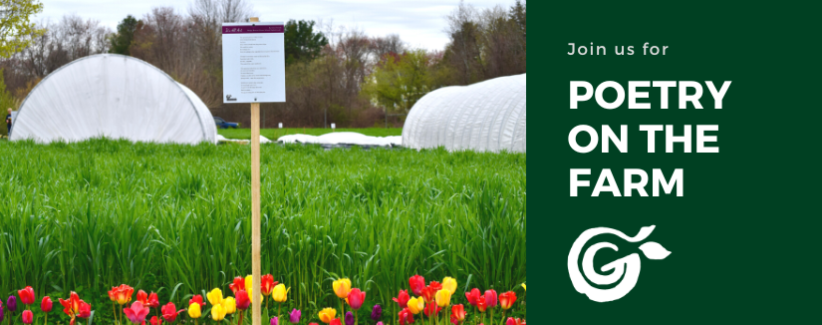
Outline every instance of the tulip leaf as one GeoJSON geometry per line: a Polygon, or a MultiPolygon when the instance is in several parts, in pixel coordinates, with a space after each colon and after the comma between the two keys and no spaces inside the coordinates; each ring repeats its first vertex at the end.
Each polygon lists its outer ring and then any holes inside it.
{"type": "Polygon", "coordinates": [[[666,249],[658,243],[654,242],[646,242],[639,247],[647,258],[655,260],[660,260],[665,258],[672,253],[666,249]]]}

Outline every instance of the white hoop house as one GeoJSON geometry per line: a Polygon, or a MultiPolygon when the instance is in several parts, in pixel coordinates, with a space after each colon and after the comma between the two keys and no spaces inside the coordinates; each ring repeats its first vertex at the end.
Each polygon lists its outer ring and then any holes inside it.
{"type": "Polygon", "coordinates": [[[36,86],[23,102],[14,121],[10,139],[15,140],[31,139],[42,144],[57,141],[75,142],[102,136],[110,138],[144,142],[196,144],[202,142],[217,143],[216,125],[208,108],[196,94],[183,85],[178,83],[161,70],[141,60],[131,57],[112,54],[101,54],[78,59],[51,73],[36,86]]]}
{"type": "Polygon", "coordinates": [[[498,78],[467,86],[445,87],[432,92],[422,97],[411,109],[404,125],[402,135],[403,146],[416,149],[443,147],[450,151],[469,150],[498,152],[504,150],[511,152],[526,152],[526,74],[498,78]]]}

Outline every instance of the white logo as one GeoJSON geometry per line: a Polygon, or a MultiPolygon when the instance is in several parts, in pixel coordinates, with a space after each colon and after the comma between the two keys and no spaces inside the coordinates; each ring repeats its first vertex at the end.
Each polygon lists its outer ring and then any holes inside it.
{"type": "MultiPolygon", "coordinates": [[[[603,272],[614,270],[609,274],[603,275],[596,272],[593,265],[593,260],[596,253],[599,249],[608,248],[618,252],[617,246],[609,242],[600,242],[592,245],[586,250],[582,260],[582,269],[584,276],[580,273],[578,260],[582,249],[589,240],[597,235],[612,234],[632,243],[640,242],[648,237],[655,228],[654,224],[648,227],[642,227],[636,236],[630,237],[615,229],[603,227],[592,228],[585,231],[575,240],[568,257],[568,269],[573,285],[578,292],[587,295],[589,299],[599,302],[607,302],[622,298],[633,289],[637,282],[640,271],[640,256],[636,252],[604,265],[599,269],[603,272]],[[606,289],[596,288],[589,284],[586,278],[595,285],[606,286],[613,284],[622,278],[622,281],[612,288],[606,289]]],[[[648,259],[660,260],[666,258],[671,252],[656,242],[646,242],[638,247],[648,259]]]]}

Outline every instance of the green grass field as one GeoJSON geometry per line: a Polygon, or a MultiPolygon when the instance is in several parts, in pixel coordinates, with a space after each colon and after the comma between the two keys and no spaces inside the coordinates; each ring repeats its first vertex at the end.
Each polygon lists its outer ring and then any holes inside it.
{"type": "MultiPolygon", "coordinates": [[[[320,135],[332,132],[331,128],[288,128],[278,129],[261,129],[261,135],[271,140],[275,140],[281,136],[288,134],[297,134],[297,133],[313,135],[320,135]]],[[[402,135],[402,128],[357,128],[353,129],[337,129],[333,132],[357,132],[370,136],[397,136],[402,135]]],[[[250,139],[250,129],[239,128],[241,129],[218,129],[218,133],[229,139],[250,139]]]]}
{"type": "MultiPolygon", "coordinates": [[[[55,299],[55,319],[66,323],[68,318],[60,312],[55,297],[67,298],[70,291],[77,291],[95,309],[95,323],[110,324],[112,306],[105,292],[121,282],[146,291],[159,291],[160,301],[187,305],[190,296],[218,287],[229,294],[228,285],[234,276],[250,274],[250,148],[246,146],[132,144],[126,141],[93,140],[82,143],[39,145],[28,142],[0,142],[0,198],[0,294],[7,296],[30,284],[40,298],[47,293],[55,299]]],[[[515,290],[522,297],[521,283],[526,281],[526,154],[451,153],[441,150],[324,150],[316,146],[266,145],[262,146],[262,270],[292,289],[283,310],[302,309],[305,320],[316,321],[319,308],[340,306],[330,287],[333,278],[348,277],[368,294],[359,319],[363,325],[372,304],[384,305],[386,320],[396,319],[396,304],[391,301],[400,289],[408,289],[408,278],[417,273],[437,282],[450,275],[460,282],[452,303],[466,303],[463,291],[469,288],[515,290]]]]}

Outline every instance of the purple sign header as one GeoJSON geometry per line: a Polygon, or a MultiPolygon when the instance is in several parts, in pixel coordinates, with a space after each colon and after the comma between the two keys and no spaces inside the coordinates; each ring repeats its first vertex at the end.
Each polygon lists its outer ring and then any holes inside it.
{"type": "Polygon", "coordinates": [[[222,26],[222,34],[240,34],[263,33],[284,33],[284,25],[262,25],[260,26],[222,26]]]}

